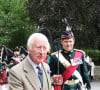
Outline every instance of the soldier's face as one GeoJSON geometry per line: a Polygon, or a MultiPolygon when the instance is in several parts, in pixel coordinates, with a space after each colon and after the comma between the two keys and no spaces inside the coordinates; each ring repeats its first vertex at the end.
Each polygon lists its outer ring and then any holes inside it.
{"type": "Polygon", "coordinates": [[[69,38],[71,39],[65,39],[61,41],[62,46],[64,50],[69,51],[71,51],[73,49],[75,41],[74,38],[69,38]]]}

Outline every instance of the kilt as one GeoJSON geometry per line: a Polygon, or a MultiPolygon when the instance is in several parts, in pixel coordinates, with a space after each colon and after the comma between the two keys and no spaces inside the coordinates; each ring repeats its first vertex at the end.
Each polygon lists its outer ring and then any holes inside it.
{"type": "Polygon", "coordinates": [[[62,90],[81,90],[80,84],[78,84],[72,85],[64,84],[63,83],[62,90]]]}

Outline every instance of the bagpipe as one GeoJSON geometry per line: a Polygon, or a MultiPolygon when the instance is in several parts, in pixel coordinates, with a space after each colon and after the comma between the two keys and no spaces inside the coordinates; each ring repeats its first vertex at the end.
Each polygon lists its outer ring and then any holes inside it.
{"type": "Polygon", "coordinates": [[[23,47],[21,45],[21,47],[17,49],[15,47],[14,51],[13,51],[5,46],[3,46],[1,53],[1,60],[2,62],[6,62],[7,66],[8,65],[12,62],[10,61],[14,61],[16,64],[20,62],[20,60],[21,62],[23,58],[24,59],[27,55],[28,54],[27,50],[23,47]],[[17,55],[18,56],[15,55],[16,53],[17,55]]]}
{"type": "Polygon", "coordinates": [[[20,62],[26,57],[28,53],[27,50],[26,50],[22,47],[19,48],[18,53],[19,51],[19,56],[18,57],[14,56],[14,51],[13,51],[5,46],[3,45],[1,52],[0,63],[0,85],[3,85],[8,83],[9,69],[20,62]]]}

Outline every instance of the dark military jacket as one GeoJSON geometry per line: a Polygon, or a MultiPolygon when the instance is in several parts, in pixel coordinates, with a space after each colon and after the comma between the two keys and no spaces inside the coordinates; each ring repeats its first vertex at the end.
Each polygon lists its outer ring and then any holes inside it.
{"type": "MultiPolygon", "coordinates": [[[[61,64],[63,63],[58,62],[59,60],[60,59],[55,56],[55,53],[51,55],[50,63],[49,63],[51,71],[51,76],[57,74],[61,74],[67,69],[61,64]]],[[[77,69],[77,70],[80,74],[82,77],[84,84],[88,85],[86,86],[88,90],[89,89],[91,88],[90,83],[89,77],[87,69],[85,62],[84,54],[82,52],[82,58],[81,56],[82,60],[82,64],[79,64],[78,68],[77,69]]],[[[67,60],[71,63],[70,59],[73,59],[75,54],[76,49],[75,51],[74,49],[70,52],[65,53],[65,52],[63,49],[61,52],[62,54],[66,59],[67,60]]],[[[70,80],[75,79],[73,80],[77,79],[77,77],[73,75],[67,80],[70,80]]],[[[81,52],[81,51],[80,50],[80,52],[81,52]]]]}

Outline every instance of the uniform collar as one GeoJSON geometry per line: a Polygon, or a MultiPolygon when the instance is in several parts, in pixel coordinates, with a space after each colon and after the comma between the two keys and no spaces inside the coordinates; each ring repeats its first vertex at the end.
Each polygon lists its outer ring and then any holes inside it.
{"type": "Polygon", "coordinates": [[[67,51],[63,49],[63,52],[66,53],[72,53],[74,49],[70,50],[72,51],[67,51]]]}

